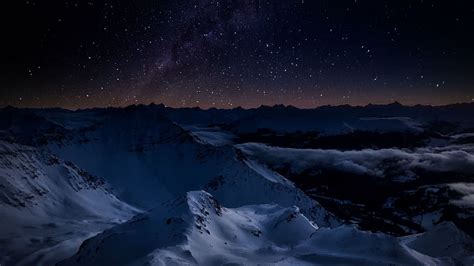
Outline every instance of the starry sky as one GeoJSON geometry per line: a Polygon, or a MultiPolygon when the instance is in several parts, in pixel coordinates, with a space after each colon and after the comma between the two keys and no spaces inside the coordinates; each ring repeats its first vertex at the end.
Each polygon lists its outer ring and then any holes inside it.
{"type": "Polygon", "coordinates": [[[2,23],[3,34],[7,36],[2,54],[0,78],[0,106],[85,108],[92,107],[119,106],[153,102],[175,107],[230,108],[241,106],[247,108],[263,105],[283,104],[307,108],[324,105],[383,103],[398,101],[404,104],[431,104],[436,105],[474,101],[474,1],[413,0],[409,1],[365,0],[199,0],[136,0],[132,1],[118,0],[24,0],[20,5],[11,11],[15,18],[2,23]]]}

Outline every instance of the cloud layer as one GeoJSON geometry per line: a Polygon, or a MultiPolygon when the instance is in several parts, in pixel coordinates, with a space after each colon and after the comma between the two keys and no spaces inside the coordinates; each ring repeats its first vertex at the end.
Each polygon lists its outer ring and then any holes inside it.
{"type": "Polygon", "coordinates": [[[380,149],[378,150],[368,149],[356,151],[348,151],[313,149],[297,149],[273,147],[255,143],[248,143],[237,146],[249,156],[261,162],[273,167],[278,167],[289,166],[291,171],[297,174],[307,170],[332,169],[357,174],[365,174],[382,177],[386,176],[389,170],[392,174],[399,175],[411,176],[415,175],[414,171],[418,169],[423,170],[439,172],[453,172],[467,174],[474,174],[474,145],[455,145],[443,147],[428,147],[411,150],[393,149],[380,149]]]}

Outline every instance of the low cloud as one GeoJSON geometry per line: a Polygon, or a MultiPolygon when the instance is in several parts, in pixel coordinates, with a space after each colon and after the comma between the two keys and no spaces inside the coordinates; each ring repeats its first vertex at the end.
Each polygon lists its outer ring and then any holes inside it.
{"type": "Polygon", "coordinates": [[[411,150],[393,149],[383,149],[375,150],[369,149],[354,151],[324,150],[320,149],[297,149],[273,147],[255,143],[237,145],[242,151],[252,158],[273,167],[281,167],[288,166],[292,172],[297,174],[308,170],[331,169],[357,174],[365,174],[382,177],[386,176],[389,171],[393,175],[408,176],[413,176],[416,169],[439,172],[452,172],[468,174],[474,174],[474,147],[471,145],[457,145],[442,147],[428,147],[411,150]]]}
{"type": "Polygon", "coordinates": [[[474,183],[454,183],[449,185],[450,188],[456,191],[462,195],[461,199],[458,200],[454,200],[451,202],[459,206],[474,206],[474,183]]]}

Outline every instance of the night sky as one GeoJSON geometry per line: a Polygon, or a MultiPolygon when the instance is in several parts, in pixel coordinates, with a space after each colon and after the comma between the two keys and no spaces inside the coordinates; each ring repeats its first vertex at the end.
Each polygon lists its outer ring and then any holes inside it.
{"type": "Polygon", "coordinates": [[[228,108],[280,104],[289,104],[305,108],[325,105],[383,103],[398,101],[404,104],[444,104],[474,101],[474,1],[437,1],[429,0],[395,1],[371,0],[332,1],[304,0],[292,1],[224,0],[220,1],[144,0],[129,1],[121,0],[94,1],[74,0],[24,0],[21,6],[10,11],[15,18],[2,23],[3,35],[2,41],[9,48],[3,48],[0,77],[0,106],[85,108],[90,107],[115,106],[155,102],[175,107],[190,106],[228,108]]]}

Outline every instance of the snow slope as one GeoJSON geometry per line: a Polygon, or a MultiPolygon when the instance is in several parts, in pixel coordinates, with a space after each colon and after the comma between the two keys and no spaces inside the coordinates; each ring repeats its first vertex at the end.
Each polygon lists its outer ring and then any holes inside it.
{"type": "Polygon", "coordinates": [[[308,197],[284,178],[267,169],[266,172],[247,163],[232,146],[218,147],[196,140],[193,136],[149,107],[138,107],[130,109],[118,110],[102,121],[85,130],[76,132],[65,141],[50,146],[53,151],[61,157],[76,163],[92,174],[103,177],[114,186],[122,200],[143,208],[151,208],[164,201],[171,199],[188,191],[209,188],[224,204],[233,207],[249,204],[276,203],[286,207],[298,205],[307,216],[323,226],[333,226],[339,222],[316,202],[308,197]]]}
{"type": "MultiPolygon", "coordinates": [[[[387,235],[362,232],[350,226],[343,226],[332,229],[318,227],[305,217],[297,207],[284,208],[273,204],[243,206],[235,209],[223,207],[215,198],[205,191],[193,191],[145,214],[140,215],[128,222],[106,231],[86,241],[76,255],[59,265],[162,265],[234,265],[265,264],[288,265],[294,264],[303,265],[325,264],[390,265],[396,264],[411,265],[427,265],[450,264],[454,261],[448,259],[436,258],[436,254],[427,255],[417,251],[418,247],[410,248],[398,239],[387,235]]],[[[440,247],[447,247],[450,243],[438,242],[440,247]]],[[[457,253],[452,250],[448,254],[457,253]]]]}
{"type": "Polygon", "coordinates": [[[27,146],[0,141],[0,209],[1,217],[0,244],[0,264],[7,265],[15,263],[22,264],[47,265],[72,255],[83,240],[97,233],[118,223],[126,221],[139,210],[124,203],[114,196],[104,181],[87,173],[72,163],[63,161],[46,151],[27,146]]]}
{"type": "Polygon", "coordinates": [[[230,145],[234,143],[236,136],[228,132],[224,131],[218,127],[209,127],[189,126],[185,126],[184,129],[189,131],[196,139],[202,143],[207,143],[215,146],[219,146],[230,145]]]}
{"type": "Polygon", "coordinates": [[[470,265],[474,264],[474,243],[471,237],[458,229],[452,222],[445,222],[435,226],[435,227],[426,233],[412,236],[403,237],[401,241],[408,246],[430,256],[443,257],[447,259],[451,259],[459,264],[470,265]]]}

